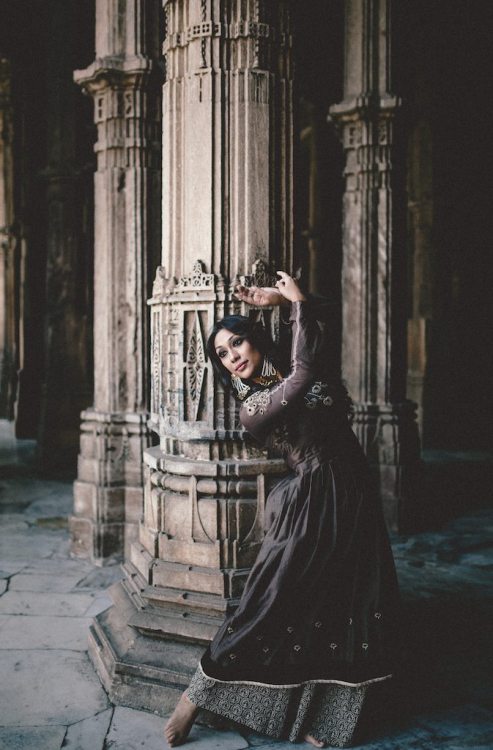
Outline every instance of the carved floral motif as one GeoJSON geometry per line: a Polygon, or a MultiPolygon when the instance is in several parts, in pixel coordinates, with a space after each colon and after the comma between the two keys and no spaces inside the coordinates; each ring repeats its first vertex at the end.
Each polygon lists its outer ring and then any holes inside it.
{"type": "Polygon", "coordinates": [[[189,343],[186,361],[187,395],[190,406],[189,418],[197,420],[206,365],[205,350],[199,319],[196,313],[194,325],[189,343]]]}

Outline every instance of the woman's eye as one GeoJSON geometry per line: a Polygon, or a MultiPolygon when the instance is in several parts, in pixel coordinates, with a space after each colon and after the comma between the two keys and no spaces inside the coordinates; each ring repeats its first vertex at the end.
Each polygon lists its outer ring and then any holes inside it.
{"type": "Polygon", "coordinates": [[[225,351],[222,351],[218,352],[218,357],[220,358],[224,358],[224,357],[226,353],[225,351]]]}
{"type": "Polygon", "coordinates": [[[243,339],[239,338],[233,342],[234,347],[235,346],[239,346],[243,343],[243,339]]]}

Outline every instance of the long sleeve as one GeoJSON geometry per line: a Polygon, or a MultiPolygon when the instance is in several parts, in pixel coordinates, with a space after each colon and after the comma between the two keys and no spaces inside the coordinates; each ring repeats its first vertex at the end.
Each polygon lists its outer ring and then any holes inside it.
{"type": "Polygon", "coordinates": [[[315,373],[315,361],[321,338],[321,331],[316,321],[312,317],[308,303],[304,301],[298,301],[291,304],[290,321],[292,325],[291,371],[289,375],[272,388],[258,391],[246,399],[240,410],[240,419],[243,425],[255,438],[262,440],[274,426],[276,421],[284,411],[292,409],[298,403],[298,397],[305,392],[315,373]]]}

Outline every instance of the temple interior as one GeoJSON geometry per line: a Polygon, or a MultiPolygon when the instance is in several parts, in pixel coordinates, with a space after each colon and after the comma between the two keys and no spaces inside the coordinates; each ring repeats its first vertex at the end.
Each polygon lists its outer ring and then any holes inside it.
{"type": "MultiPolygon", "coordinates": [[[[113,701],[148,709],[172,704],[188,677],[198,653],[237,598],[262,539],[261,517],[269,484],[283,471],[283,464],[255,445],[239,430],[234,400],[216,383],[204,349],[207,332],[220,315],[244,311],[231,295],[235,283],[270,285],[279,267],[300,275],[304,290],[330,300],[328,357],[346,382],[355,406],[354,427],[379,482],[388,528],[395,534],[429,532],[491,503],[492,461],[493,269],[490,246],[493,235],[489,50],[493,31],[493,3],[480,0],[279,0],[0,0],[0,421],[12,440],[35,441],[37,476],[73,482],[73,506],[68,516],[72,555],[102,568],[120,561],[125,577],[112,588],[112,604],[91,626],[90,654],[113,701]],[[135,663],[156,690],[153,700],[136,677],[135,663]],[[167,642],[167,665],[158,664],[155,642],[167,642]]],[[[261,314],[275,335],[280,331],[275,310],[261,314]]]]}

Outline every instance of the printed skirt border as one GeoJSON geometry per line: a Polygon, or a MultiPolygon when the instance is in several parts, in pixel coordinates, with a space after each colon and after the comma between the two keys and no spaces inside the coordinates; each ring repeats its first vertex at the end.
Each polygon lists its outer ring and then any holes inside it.
{"type": "Polygon", "coordinates": [[[206,675],[200,663],[186,692],[190,700],[200,708],[219,715],[229,720],[245,725],[257,733],[280,739],[287,739],[292,742],[298,742],[308,733],[320,741],[336,747],[347,747],[352,743],[370,684],[388,679],[390,675],[354,685],[331,681],[310,681],[294,686],[273,686],[257,683],[219,681],[206,675]]]}

